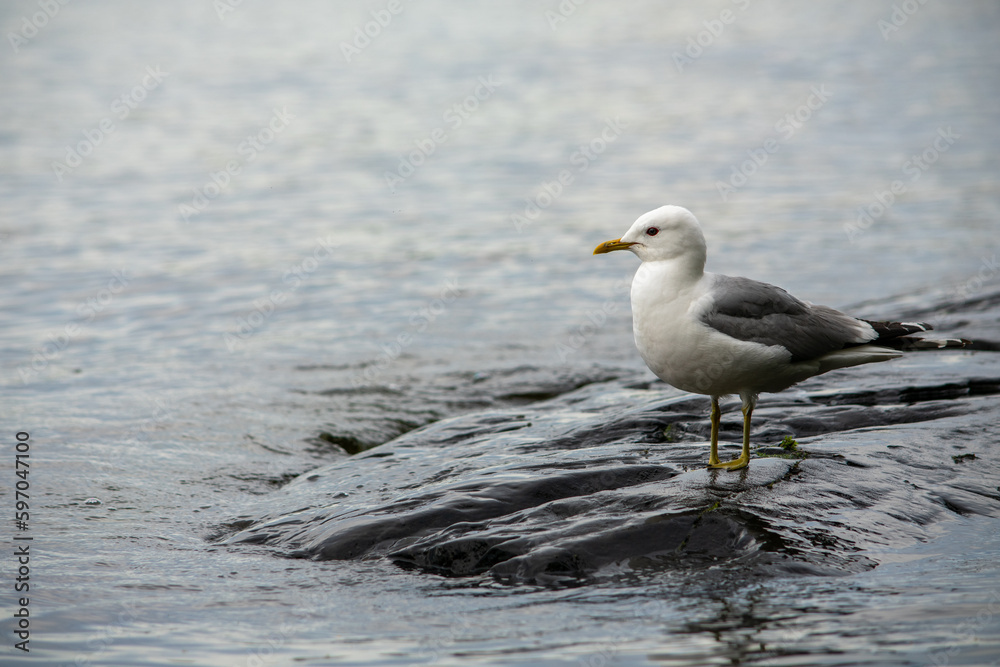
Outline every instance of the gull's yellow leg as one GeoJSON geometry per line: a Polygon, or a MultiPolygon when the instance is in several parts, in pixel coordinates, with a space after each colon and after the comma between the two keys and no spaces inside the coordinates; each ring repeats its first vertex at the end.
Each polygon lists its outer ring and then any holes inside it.
{"type": "Polygon", "coordinates": [[[718,465],[720,461],[718,457],[718,440],[719,426],[721,415],[717,396],[711,396],[711,403],[710,421],[711,425],[710,466],[718,465]]]}
{"type": "Polygon", "coordinates": [[[750,459],[750,427],[752,414],[754,406],[754,401],[744,401],[742,411],[744,420],[743,435],[743,445],[740,457],[724,463],[718,462],[717,455],[714,463],[710,462],[710,468],[719,468],[729,470],[737,470],[747,467],[750,459]]]}

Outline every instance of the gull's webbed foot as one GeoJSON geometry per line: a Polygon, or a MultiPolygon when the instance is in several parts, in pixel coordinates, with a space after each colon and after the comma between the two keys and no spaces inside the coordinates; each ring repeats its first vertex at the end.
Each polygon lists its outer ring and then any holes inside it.
{"type": "Polygon", "coordinates": [[[707,468],[714,469],[739,470],[748,466],[749,462],[749,455],[744,455],[730,461],[724,462],[711,463],[707,468]]]}

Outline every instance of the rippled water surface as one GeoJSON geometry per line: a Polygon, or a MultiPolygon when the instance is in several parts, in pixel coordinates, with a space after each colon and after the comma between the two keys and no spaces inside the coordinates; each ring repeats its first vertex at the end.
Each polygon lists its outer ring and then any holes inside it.
{"type": "MultiPolygon", "coordinates": [[[[1000,657],[1000,479],[997,470],[998,289],[1000,10],[992,3],[589,2],[191,2],[4,3],[0,10],[0,305],[2,496],[13,512],[15,433],[30,433],[30,529],[4,522],[5,554],[17,536],[31,535],[30,655],[14,649],[12,558],[3,559],[4,657],[40,664],[934,664],[995,664],[1000,657]],[[596,243],[621,235],[638,215],[666,202],[687,206],[705,225],[711,270],[775,282],[804,298],[874,317],[921,317],[978,342],[975,350],[912,356],[881,369],[833,374],[762,402],[755,447],[801,437],[809,458],[756,461],[756,477],[706,480],[705,403],[651,381],[632,346],[626,285],[637,264],[632,256],[590,256],[596,243]],[[731,537],[734,551],[665,555],[614,532],[643,518],[731,537]],[[525,568],[472,559],[469,544],[513,537],[525,568]],[[355,526],[370,544],[333,560],[311,559],[355,526]],[[379,520],[423,511],[392,544],[374,539],[379,520]],[[505,508],[465,523],[432,512],[495,502],[505,508]],[[563,528],[589,539],[609,534],[606,552],[564,539],[563,528]],[[584,486],[554,499],[568,475],[584,486]],[[786,497],[803,501],[801,512],[781,512],[786,497]]],[[[735,441],[739,422],[728,412],[723,436],[735,441]]]]}

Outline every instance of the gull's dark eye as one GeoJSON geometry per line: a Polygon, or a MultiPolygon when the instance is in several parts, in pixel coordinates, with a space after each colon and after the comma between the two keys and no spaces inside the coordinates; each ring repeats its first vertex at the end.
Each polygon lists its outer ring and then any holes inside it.
{"type": "Polygon", "coordinates": [[[658,234],[660,230],[656,227],[651,227],[646,229],[646,234],[650,236],[654,236],[658,234]]]}

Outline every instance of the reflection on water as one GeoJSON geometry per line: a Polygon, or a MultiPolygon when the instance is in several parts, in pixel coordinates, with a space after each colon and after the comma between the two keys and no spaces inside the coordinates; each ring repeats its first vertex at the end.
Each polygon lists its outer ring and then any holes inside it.
{"type": "MultiPolygon", "coordinates": [[[[818,660],[875,661],[864,651],[891,649],[900,662],[928,662],[945,650],[950,664],[988,662],[981,652],[996,645],[996,624],[961,625],[980,613],[991,568],[970,549],[995,547],[971,519],[954,540],[969,549],[949,556],[954,586],[928,572],[920,585],[910,583],[936,555],[851,576],[849,585],[804,579],[728,587],[718,599],[676,597],[677,578],[666,572],[572,591],[471,586],[374,562],[330,564],[277,559],[264,547],[228,550],[205,542],[236,517],[260,516],[290,478],[342,458],[336,437],[364,448],[452,414],[526,406],[591,382],[649,380],[632,348],[626,288],[635,261],[593,262],[593,245],[623,232],[639,214],[665,203],[683,204],[702,218],[710,246],[709,269],[776,282],[808,300],[842,306],[905,293],[892,308],[991,295],[997,216],[997,9],[989,3],[921,4],[901,18],[893,3],[801,5],[722,1],[675,8],[649,3],[287,3],[185,2],[151,6],[109,1],[95,4],[16,2],[0,6],[5,48],[0,54],[0,278],[3,288],[0,348],[6,430],[31,432],[38,507],[33,527],[44,546],[32,626],[41,661],[152,664],[185,655],[221,663],[294,656],[318,663],[707,663],[733,659],[781,664],[818,660]],[[893,598],[913,614],[899,617],[879,601],[893,598]]],[[[884,370],[889,380],[948,371],[914,362],[884,370]]]]}

